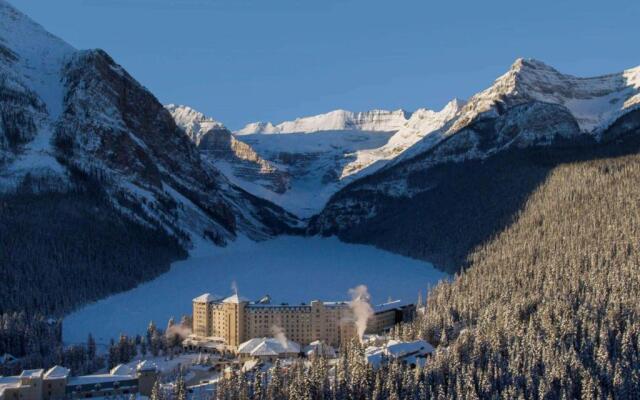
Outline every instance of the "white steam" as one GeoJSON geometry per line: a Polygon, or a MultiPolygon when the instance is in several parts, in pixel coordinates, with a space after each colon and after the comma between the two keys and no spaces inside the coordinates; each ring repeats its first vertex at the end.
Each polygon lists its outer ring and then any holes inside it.
{"type": "Polygon", "coordinates": [[[233,280],[231,284],[231,288],[234,294],[237,295],[238,293],[238,286],[235,280],[233,280]]]}
{"type": "Polygon", "coordinates": [[[192,330],[189,328],[181,324],[175,324],[167,328],[165,335],[168,339],[172,339],[176,337],[182,340],[186,339],[190,335],[192,334],[192,330]]]}
{"type": "Polygon", "coordinates": [[[370,297],[367,286],[363,285],[360,285],[349,290],[352,300],[349,304],[354,316],[357,333],[361,342],[367,327],[367,323],[374,313],[370,303],[370,297]]]}
{"type": "Polygon", "coordinates": [[[272,325],[271,327],[271,331],[273,336],[280,344],[284,349],[288,349],[288,340],[285,334],[283,329],[280,326],[276,325],[272,325]]]}

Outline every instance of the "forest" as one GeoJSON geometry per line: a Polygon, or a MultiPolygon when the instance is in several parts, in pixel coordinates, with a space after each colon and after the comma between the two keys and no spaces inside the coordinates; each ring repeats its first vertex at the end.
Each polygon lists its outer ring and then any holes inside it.
{"type": "Polygon", "coordinates": [[[451,281],[439,284],[428,295],[425,312],[412,323],[399,326],[393,335],[403,339],[422,338],[439,347],[423,368],[411,368],[391,362],[379,371],[362,364],[362,350],[355,344],[345,351],[337,368],[329,369],[318,360],[308,368],[294,366],[283,372],[277,366],[270,381],[261,376],[234,376],[222,384],[217,399],[413,399],[424,398],[447,399],[635,399],[640,397],[640,195],[640,154],[617,155],[611,148],[603,148],[587,157],[563,163],[551,169],[547,177],[529,196],[510,224],[473,250],[468,258],[468,267],[451,281]]]}
{"type": "Polygon", "coordinates": [[[110,294],[130,289],[140,283],[151,279],[168,270],[171,262],[186,257],[186,252],[175,240],[159,229],[140,225],[123,216],[89,177],[75,177],[74,189],[63,191],[39,191],[37,180],[27,177],[20,188],[14,193],[0,195],[0,272],[0,354],[8,353],[16,357],[25,357],[25,365],[37,365],[44,360],[50,360],[61,345],[59,318],[82,304],[100,299],[110,294]]]}

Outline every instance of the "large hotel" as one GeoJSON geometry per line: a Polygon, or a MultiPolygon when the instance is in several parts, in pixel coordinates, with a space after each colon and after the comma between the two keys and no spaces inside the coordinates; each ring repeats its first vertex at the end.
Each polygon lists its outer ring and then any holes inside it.
{"type": "MultiPolygon", "coordinates": [[[[193,332],[196,337],[218,339],[227,346],[234,349],[247,340],[254,338],[274,336],[274,330],[281,331],[290,340],[304,345],[318,340],[333,346],[338,346],[344,341],[356,335],[356,330],[354,314],[348,302],[324,302],[316,300],[301,305],[271,304],[268,296],[259,301],[250,302],[235,295],[222,299],[207,293],[193,299],[193,332]]],[[[416,308],[411,304],[396,301],[372,307],[374,313],[367,321],[367,333],[380,333],[399,322],[411,319],[416,308]]]]}

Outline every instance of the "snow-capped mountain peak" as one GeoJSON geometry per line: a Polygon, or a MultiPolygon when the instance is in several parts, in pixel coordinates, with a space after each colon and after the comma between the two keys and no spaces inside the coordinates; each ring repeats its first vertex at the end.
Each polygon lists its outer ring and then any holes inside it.
{"type": "Polygon", "coordinates": [[[34,90],[45,103],[49,114],[54,118],[60,114],[62,109],[62,96],[64,88],[61,81],[61,68],[75,50],[73,47],[48,32],[44,28],[16,9],[4,0],[0,0],[0,54],[0,66],[5,65],[9,70],[4,72],[14,76],[20,75],[27,85],[34,90]]]}
{"type": "Polygon", "coordinates": [[[576,119],[582,132],[594,132],[600,130],[627,109],[640,102],[640,67],[635,68],[612,74],[594,77],[582,78],[562,73],[538,60],[518,58],[507,72],[496,80],[492,86],[472,97],[462,112],[462,116],[451,128],[449,132],[456,131],[482,113],[491,111],[498,112],[499,104],[510,106],[532,101],[561,105],[567,108],[576,119]]]}
{"type": "Polygon", "coordinates": [[[410,118],[411,114],[401,109],[393,111],[383,110],[372,110],[364,112],[355,112],[339,109],[326,113],[313,116],[298,118],[292,121],[286,121],[279,124],[275,125],[270,122],[259,122],[251,123],[234,133],[238,135],[244,135],[262,133],[266,134],[281,133],[310,133],[324,131],[356,130],[369,131],[384,131],[389,132],[398,130],[410,118]]]}
{"type": "MultiPolygon", "coordinates": [[[[233,185],[214,167],[203,159],[196,146],[177,126],[172,116],[153,95],[102,50],[76,50],[4,1],[0,0],[0,193],[9,193],[18,189],[46,194],[51,191],[66,193],[82,190],[89,185],[104,197],[120,216],[137,224],[160,230],[172,236],[186,247],[203,237],[219,244],[232,240],[240,233],[253,238],[264,238],[296,221],[274,205],[250,195],[233,185]]],[[[192,119],[193,127],[217,127],[232,135],[224,126],[189,109],[182,108],[180,116],[192,119]]]]}
{"type": "Polygon", "coordinates": [[[190,107],[182,105],[168,104],[165,107],[172,115],[177,125],[183,128],[187,134],[196,145],[199,144],[203,136],[211,130],[226,130],[227,128],[220,122],[197,111],[190,107]]]}
{"type": "Polygon", "coordinates": [[[178,126],[182,127],[198,145],[200,152],[233,182],[251,193],[270,200],[301,217],[307,217],[319,211],[333,193],[359,177],[377,170],[391,161],[428,135],[440,129],[457,115],[465,102],[454,98],[439,111],[420,109],[412,113],[400,109],[395,111],[375,110],[357,113],[340,109],[314,116],[300,118],[278,124],[259,122],[250,124],[230,135],[218,129],[207,133],[208,127],[203,128],[202,121],[216,121],[188,107],[167,106],[178,126]]]}

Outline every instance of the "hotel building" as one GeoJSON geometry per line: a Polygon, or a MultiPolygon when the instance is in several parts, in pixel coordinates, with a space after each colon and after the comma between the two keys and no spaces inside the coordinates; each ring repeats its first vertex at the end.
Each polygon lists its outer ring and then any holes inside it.
{"type": "MultiPolygon", "coordinates": [[[[253,338],[273,336],[279,331],[292,341],[305,345],[318,340],[336,347],[356,335],[355,318],[348,302],[323,302],[315,299],[308,304],[294,305],[283,304],[277,305],[271,304],[268,296],[257,302],[250,302],[235,295],[222,299],[207,293],[193,299],[193,332],[196,337],[205,338],[215,338],[234,350],[242,343],[253,338]]],[[[412,319],[415,306],[397,301],[373,307],[374,313],[367,323],[367,333],[381,333],[399,322],[412,319]]]]}

